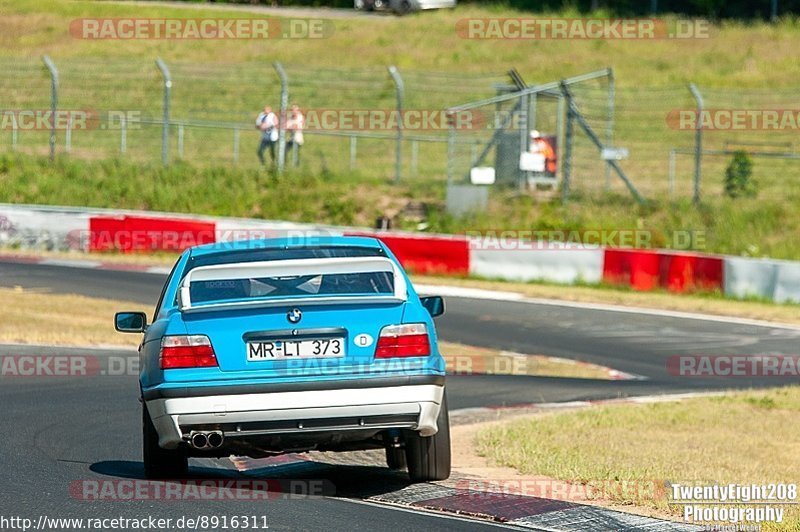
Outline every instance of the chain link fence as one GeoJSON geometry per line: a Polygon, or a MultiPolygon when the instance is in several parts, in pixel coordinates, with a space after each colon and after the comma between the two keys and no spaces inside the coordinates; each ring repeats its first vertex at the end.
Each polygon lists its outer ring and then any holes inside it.
{"type": "MultiPolygon", "coordinates": [[[[120,156],[139,161],[157,161],[163,155],[164,161],[186,160],[198,164],[233,164],[254,168],[259,163],[256,155],[260,134],[255,128],[255,116],[268,104],[279,114],[282,105],[281,82],[276,66],[269,64],[201,64],[174,62],[165,63],[170,82],[153,61],[125,62],[78,59],[53,60],[58,73],[57,108],[66,114],[85,110],[91,118],[86,123],[60,124],[55,131],[56,152],[92,159],[120,156]],[[161,135],[166,128],[166,143],[161,135]]],[[[298,154],[286,151],[286,166],[317,173],[347,174],[368,177],[444,179],[446,160],[446,126],[432,125],[400,131],[400,166],[395,165],[399,131],[393,125],[400,104],[405,112],[438,113],[456,98],[471,99],[493,94],[493,88],[504,75],[463,75],[409,70],[399,71],[403,85],[402,102],[398,102],[398,90],[387,68],[349,70],[283,65],[287,80],[287,99],[284,104],[298,104],[309,119],[311,114],[318,120],[305,130],[306,141],[298,154]],[[345,119],[367,110],[385,117],[366,124],[345,124],[345,119]],[[319,116],[338,115],[329,123],[320,124],[319,116]]],[[[0,89],[7,112],[42,111],[51,109],[51,77],[41,59],[11,60],[0,60],[6,74],[0,81],[0,89]]],[[[48,128],[6,120],[3,128],[8,138],[0,144],[1,150],[47,155],[51,133],[48,128]]]]}
{"type": "Polygon", "coordinates": [[[207,64],[168,62],[169,85],[151,57],[136,61],[62,58],[53,61],[58,75],[56,87],[45,63],[40,58],[12,59],[1,59],[0,93],[5,110],[0,135],[0,151],[47,155],[54,137],[56,153],[87,159],[122,157],[138,161],[187,160],[199,165],[236,165],[256,168],[259,133],[254,126],[255,115],[268,103],[275,109],[295,103],[308,115],[322,116],[327,110],[339,113],[338,121],[330,127],[307,127],[305,144],[298,154],[286,151],[286,167],[298,171],[368,178],[468,181],[473,166],[493,166],[498,182],[521,187],[529,176],[519,170],[519,155],[530,147],[529,131],[536,129],[551,140],[556,152],[555,191],[575,198],[637,193],[646,198],[692,199],[697,189],[702,199],[723,196],[725,169],[738,149],[751,153],[758,198],[775,198],[798,193],[800,161],[796,140],[799,123],[795,90],[699,88],[706,114],[696,114],[697,102],[685,84],[663,87],[618,87],[610,70],[548,83],[541,79],[522,87],[510,83],[506,72],[482,75],[397,69],[399,84],[387,68],[346,69],[283,65],[287,83],[283,94],[277,67],[266,63],[207,64]],[[345,127],[341,113],[370,110],[386,114],[416,112],[436,118],[447,109],[469,110],[469,122],[455,128],[439,119],[417,127],[397,127],[391,120],[345,127]],[[89,113],[87,124],[65,122],[52,131],[45,121],[21,122],[24,111],[47,111],[53,106],[61,111],[89,113]],[[796,118],[773,127],[747,122],[727,126],[716,119],[743,111],[778,114],[796,118]],[[696,165],[697,122],[681,122],[684,115],[702,119],[700,167],[696,165]]]}
{"type": "MultiPolygon", "coordinates": [[[[758,199],[777,199],[800,194],[800,154],[797,141],[800,130],[800,110],[797,106],[796,90],[782,89],[720,89],[699,87],[705,107],[696,120],[701,127],[701,166],[698,186],[700,199],[724,195],[725,171],[736,151],[746,151],[753,162],[752,175],[758,199]]],[[[687,197],[694,185],[695,131],[682,128],[679,120],[677,132],[674,112],[669,121],[669,129],[675,132],[678,138],[671,142],[667,155],[667,194],[673,197],[687,197]]]]}
{"type": "Polygon", "coordinates": [[[526,85],[520,78],[517,84],[500,88],[501,93],[495,97],[452,107],[448,111],[452,117],[449,181],[453,183],[468,183],[473,167],[494,167],[496,182],[515,185],[523,189],[538,188],[543,185],[553,188],[560,186],[563,197],[567,198],[571,193],[580,192],[601,178],[610,183],[612,167],[605,168],[600,156],[603,148],[613,148],[614,141],[615,82],[610,68],[554,82],[526,85]],[[530,152],[536,134],[549,145],[555,154],[554,170],[548,167],[544,172],[524,170],[524,155],[530,152]],[[461,127],[466,119],[479,127],[461,127]]]}
{"type": "Polygon", "coordinates": [[[796,140],[800,124],[800,111],[794,103],[796,91],[767,89],[729,89],[697,88],[705,105],[701,113],[697,109],[698,103],[687,85],[647,88],[615,87],[612,77],[600,75],[567,79],[568,91],[575,108],[596,139],[576,122],[569,128],[568,97],[553,83],[529,87],[527,116],[519,110],[523,97],[512,94],[504,101],[490,100],[454,107],[450,110],[470,109],[478,115],[513,116],[512,120],[500,121],[487,131],[454,131],[455,138],[473,140],[481,149],[477,151],[467,143],[459,143],[452,148],[450,171],[453,182],[466,182],[472,167],[482,165],[493,166],[497,171],[497,181],[518,184],[527,177],[517,166],[520,151],[531,145],[524,132],[535,129],[553,138],[558,159],[556,182],[562,196],[566,187],[571,198],[598,197],[609,194],[631,195],[632,191],[612,165],[618,165],[635,190],[645,199],[692,200],[697,190],[700,200],[724,196],[725,171],[737,150],[747,151],[753,162],[753,178],[759,198],[774,199],[800,193],[800,154],[796,140]],[[609,160],[604,159],[602,147],[611,148],[609,160]],[[778,115],[777,124],[769,121],[770,114],[778,115]],[[699,172],[695,161],[698,148],[700,152],[699,172]],[[698,128],[702,144],[697,145],[698,128]],[[737,114],[745,116],[737,123],[737,114]]]}

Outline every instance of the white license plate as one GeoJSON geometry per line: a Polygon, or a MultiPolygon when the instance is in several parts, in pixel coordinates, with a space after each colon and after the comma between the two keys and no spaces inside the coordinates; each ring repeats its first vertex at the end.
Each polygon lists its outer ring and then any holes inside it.
{"type": "Polygon", "coordinates": [[[260,341],[247,342],[247,361],[277,360],[301,358],[337,358],[345,356],[345,343],[343,338],[323,338],[325,339],[260,341]]]}

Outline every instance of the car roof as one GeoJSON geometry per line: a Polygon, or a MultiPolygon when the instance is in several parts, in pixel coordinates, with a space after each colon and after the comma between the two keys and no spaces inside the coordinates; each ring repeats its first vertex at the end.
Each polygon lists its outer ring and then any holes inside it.
{"type": "Polygon", "coordinates": [[[381,249],[382,245],[378,238],[355,236],[305,235],[265,239],[242,240],[218,242],[196,246],[189,249],[190,256],[195,257],[232,251],[238,251],[283,248],[300,248],[335,247],[339,246],[346,247],[363,247],[381,249]]]}

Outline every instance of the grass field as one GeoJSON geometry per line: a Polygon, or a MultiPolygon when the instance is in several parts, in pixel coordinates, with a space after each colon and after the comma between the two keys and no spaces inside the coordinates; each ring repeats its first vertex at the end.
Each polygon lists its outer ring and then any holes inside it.
{"type": "MultiPolygon", "coordinates": [[[[723,396],[649,405],[614,405],[516,420],[484,431],[477,436],[478,451],[499,465],[512,467],[521,473],[541,475],[577,484],[586,483],[656,481],[661,488],[664,482],[705,485],[735,483],[799,483],[800,473],[797,461],[792,458],[800,451],[800,433],[793,422],[800,410],[800,387],[789,387],[759,391],[739,392],[723,396]]],[[[606,491],[601,494],[611,496],[612,502],[643,507],[678,515],[682,512],[682,505],[670,505],[664,489],[606,491]]],[[[783,524],[764,524],[762,530],[800,530],[800,513],[795,506],[788,506],[783,524]]]]}
{"type": "MultiPolygon", "coordinates": [[[[424,13],[401,18],[388,16],[331,19],[332,35],[324,39],[182,41],[146,40],[113,41],[77,39],[69,33],[70,22],[81,17],[257,17],[259,12],[116,3],[21,0],[0,2],[0,63],[6,72],[0,87],[8,108],[46,108],[49,104],[49,80],[39,56],[49,53],[61,70],[60,106],[68,109],[135,110],[150,118],[161,117],[162,81],[153,59],[162,56],[173,72],[172,118],[198,119],[242,125],[238,163],[233,165],[233,130],[186,129],[183,161],[166,170],[160,168],[160,126],[128,131],[126,155],[119,155],[120,133],[114,129],[74,132],[71,155],[63,155],[65,138],[59,131],[58,144],[62,159],[53,167],[38,158],[46,153],[47,131],[19,132],[16,154],[0,160],[0,201],[127,207],[349,224],[371,225],[378,215],[395,214],[410,200],[426,204],[429,230],[452,232],[511,229],[647,229],[654,232],[653,245],[670,246],[672,230],[699,231],[706,237],[701,250],[742,255],[800,259],[796,236],[800,231],[800,219],[791,215],[800,208],[800,163],[756,157],[754,171],[760,190],[758,198],[733,200],[721,198],[722,176],[728,157],[705,157],[702,206],[691,205],[691,157],[678,156],[673,196],[668,193],[667,154],[671,147],[691,147],[693,132],[672,130],[664,121],[669,110],[694,106],[685,83],[696,82],[705,93],[707,107],[792,108],[800,65],[792,59],[800,41],[800,26],[789,18],[776,24],[727,22],[713,26],[709,39],[644,41],[470,40],[458,37],[454,27],[462,18],[531,15],[499,7],[460,6],[457,10],[424,13]],[[255,166],[256,135],[251,126],[254,112],[266,101],[277,102],[279,86],[270,62],[282,61],[290,77],[290,98],[309,108],[393,108],[395,92],[385,66],[395,63],[406,78],[406,107],[436,109],[494,94],[493,83],[506,82],[505,71],[516,67],[529,82],[546,81],[611,66],[616,76],[615,144],[631,150],[623,166],[649,202],[645,207],[636,206],[615,178],[609,182],[593,148],[580,136],[576,143],[572,201],[566,204],[505,189],[493,190],[488,211],[455,219],[443,213],[446,144],[421,142],[413,165],[410,142],[404,145],[404,182],[392,186],[394,147],[392,139],[358,140],[356,168],[350,169],[348,138],[309,136],[299,167],[277,182],[255,166]]],[[[706,133],[706,148],[723,148],[729,143],[768,143],[776,149],[794,150],[795,131],[706,133]]],[[[605,86],[589,86],[579,100],[596,125],[603,124],[605,86]]],[[[470,147],[459,148],[458,177],[468,165],[470,147]]],[[[541,124],[553,124],[552,105],[541,104],[541,124]]],[[[0,151],[10,152],[11,133],[0,131],[0,151]]],[[[178,131],[170,131],[171,159],[177,160],[178,131]]],[[[399,217],[399,226],[413,230],[417,223],[399,217]]],[[[536,16],[577,16],[568,10],[536,16]]]]}
{"type": "MultiPolygon", "coordinates": [[[[149,120],[161,117],[162,81],[153,59],[163,57],[172,72],[172,119],[218,121],[245,126],[238,164],[254,166],[255,135],[251,126],[255,112],[267,102],[277,105],[280,87],[271,63],[279,60],[288,71],[291,99],[308,109],[354,108],[393,109],[395,90],[385,68],[396,64],[405,78],[405,106],[410,109],[439,109],[494,94],[496,82],[509,83],[505,71],[514,67],[530,82],[550,81],[611,66],[617,82],[614,144],[629,148],[632,156],[623,164],[634,182],[648,198],[663,197],[668,193],[667,170],[669,149],[692,146],[693,132],[672,130],[665,121],[668,111],[695,106],[685,84],[692,81],[704,90],[707,108],[792,108],[798,69],[790,55],[800,41],[797,22],[787,19],[776,25],[727,22],[714,27],[709,38],[653,41],[470,40],[460,37],[454,27],[463,19],[527,14],[504,9],[463,6],[453,11],[432,12],[400,18],[392,16],[329,20],[333,34],[323,39],[168,41],[153,39],[129,40],[90,40],[75,38],[69,31],[70,23],[79,17],[257,17],[259,13],[219,9],[192,9],[138,4],[25,0],[2,5],[0,64],[7,73],[0,85],[9,108],[48,107],[51,85],[39,57],[48,53],[60,69],[60,105],[65,109],[132,110],[149,120]]],[[[189,127],[184,134],[184,158],[200,164],[233,163],[233,131],[189,127]]],[[[304,153],[304,172],[349,172],[349,139],[312,135],[304,153]]],[[[579,134],[575,150],[573,185],[577,192],[601,194],[606,190],[605,172],[594,148],[579,134]]],[[[785,177],[798,175],[798,162],[759,158],[754,169],[765,198],[782,198],[787,185],[797,195],[797,183],[785,177]]],[[[393,140],[359,140],[356,175],[387,178],[393,174],[393,140]]],[[[441,143],[419,143],[416,165],[411,163],[411,143],[405,144],[405,175],[442,180],[445,170],[446,146],[441,143]]],[[[118,154],[119,133],[93,130],[73,134],[73,155],[93,159],[118,154]]],[[[706,148],[723,148],[726,142],[772,143],[779,151],[794,143],[794,131],[762,132],[706,133],[706,148]]],[[[160,126],[147,125],[128,132],[127,158],[145,160],[159,159],[160,126]]],[[[580,107],[603,136],[607,85],[596,83],[575,89],[580,107]]],[[[706,157],[704,192],[709,198],[720,195],[722,174],[729,157],[706,157]]],[[[692,157],[682,154],[676,161],[675,198],[691,194],[692,157]]],[[[18,139],[18,149],[28,153],[44,153],[48,132],[23,132],[18,139]]],[[[555,105],[542,102],[537,114],[539,128],[553,133],[555,105]]],[[[457,162],[459,174],[469,167],[471,147],[464,146],[457,162]]],[[[177,129],[171,131],[172,158],[177,158],[177,129]]],[[[569,10],[536,16],[578,16],[569,10]]],[[[622,183],[613,179],[610,188],[622,193],[622,183]]],[[[444,131],[434,131],[432,135],[444,141],[444,131]]]]}
{"type": "MultiPolygon", "coordinates": [[[[37,57],[48,52],[52,57],[105,59],[120,57],[162,57],[168,60],[195,61],[203,64],[261,62],[267,60],[314,67],[377,68],[390,64],[414,70],[483,73],[515,67],[539,80],[559,79],[567,68],[582,72],[609,65],[616,69],[621,86],[665,87],[693,81],[703,86],[732,88],[759,87],[793,87],[800,74],[800,66],[793,60],[799,37],[797,22],[788,18],[776,26],[761,22],[727,22],[714,26],[708,39],[640,41],[575,41],[566,46],[563,41],[549,40],[523,43],[499,40],[472,40],[460,38],[454,30],[457,21],[464,18],[499,16],[531,16],[502,6],[490,7],[461,6],[457,9],[424,13],[403,18],[387,17],[332,19],[333,36],[323,39],[294,39],[277,43],[266,43],[256,40],[228,40],[181,42],[157,40],[133,40],[115,45],[105,41],[74,39],[68,31],[69,22],[79,17],[216,17],[257,16],[257,11],[250,14],[224,9],[186,9],[153,5],[84,1],[69,2],[62,0],[4,0],[0,6],[3,17],[0,44],[5,57],[37,57]],[[642,59],[650,63],[651,68],[641,68],[642,59]]],[[[536,16],[582,16],[569,10],[536,16]]]]}
{"type": "Polygon", "coordinates": [[[444,212],[445,191],[443,185],[416,179],[395,185],[381,178],[363,178],[356,184],[350,175],[290,172],[279,178],[257,169],[204,166],[182,163],[163,168],[159,163],[140,164],[120,159],[92,161],[61,157],[52,165],[45,158],[19,155],[0,155],[0,202],[112,207],[350,225],[372,226],[378,216],[396,216],[397,228],[417,229],[417,220],[404,218],[403,209],[410,203],[423,205],[428,231],[458,233],[469,231],[534,230],[646,230],[651,232],[653,247],[674,247],[674,231],[691,231],[702,237],[694,243],[693,249],[710,252],[792,259],[800,259],[800,241],[792,236],[800,233],[800,218],[793,216],[792,201],[762,202],[756,199],[743,199],[737,202],[715,199],[696,207],[688,201],[672,202],[656,199],[646,206],[635,206],[625,197],[611,195],[590,201],[546,202],[507,190],[496,190],[487,211],[456,218],[444,212]]]}

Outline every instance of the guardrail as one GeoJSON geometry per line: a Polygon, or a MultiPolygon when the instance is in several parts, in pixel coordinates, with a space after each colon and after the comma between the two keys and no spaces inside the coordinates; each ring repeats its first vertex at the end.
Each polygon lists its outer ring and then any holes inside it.
{"type": "Polygon", "coordinates": [[[608,248],[559,244],[530,246],[521,244],[517,249],[496,250],[479,246],[468,236],[378,231],[364,229],[236,218],[209,217],[139,211],[0,204],[0,245],[22,248],[56,249],[90,252],[98,241],[134,243],[126,246],[110,245],[93,249],[135,252],[179,250],[197,243],[283,236],[309,238],[321,234],[331,235],[374,236],[384,241],[405,267],[413,272],[462,276],[469,275],[515,281],[545,281],[565,284],[604,282],[629,286],[636,290],[664,289],[676,293],[690,293],[696,291],[716,291],[735,298],[758,297],[777,302],[800,302],[800,262],[715,255],[668,250],[608,248]],[[136,238],[134,232],[142,232],[141,238],[136,238]]]}

